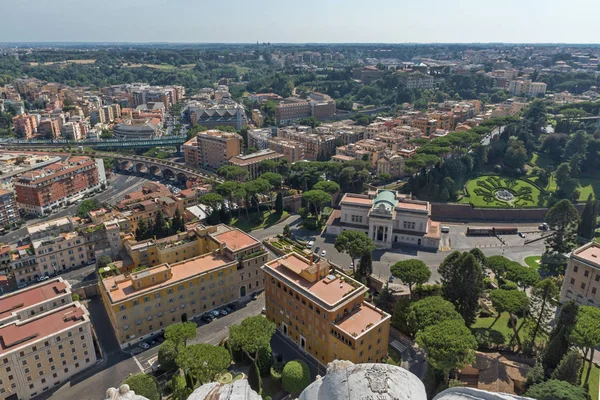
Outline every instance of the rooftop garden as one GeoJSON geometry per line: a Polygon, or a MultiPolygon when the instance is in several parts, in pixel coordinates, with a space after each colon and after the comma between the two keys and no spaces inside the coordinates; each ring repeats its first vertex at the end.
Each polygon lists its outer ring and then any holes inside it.
{"type": "Polygon", "coordinates": [[[106,267],[100,268],[98,269],[98,273],[101,279],[103,280],[110,277],[120,275],[121,273],[115,264],[109,263],[106,267]]]}

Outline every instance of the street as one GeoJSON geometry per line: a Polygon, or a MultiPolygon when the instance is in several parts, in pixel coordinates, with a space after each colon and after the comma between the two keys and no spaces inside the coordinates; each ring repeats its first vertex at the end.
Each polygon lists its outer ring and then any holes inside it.
{"type": "MultiPolygon", "coordinates": [[[[120,199],[128,193],[139,190],[144,183],[149,181],[147,178],[131,175],[113,174],[112,178],[108,181],[110,186],[104,191],[92,197],[100,203],[111,200],[120,199]]],[[[36,218],[28,219],[23,227],[0,236],[0,241],[7,244],[14,242],[27,236],[26,226],[34,225],[41,222],[66,216],[75,216],[78,204],[73,204],[58,211],[50,216],[42,218],[36,218]]]]}

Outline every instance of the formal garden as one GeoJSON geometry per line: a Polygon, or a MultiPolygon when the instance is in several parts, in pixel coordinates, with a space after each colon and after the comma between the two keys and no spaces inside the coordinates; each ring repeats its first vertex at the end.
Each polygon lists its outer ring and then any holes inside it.
{"type": "Polygon", "coordinates": [[[478,207],[512,207],[517,208],[543,206],[546,201],[546,197],[545,192],[529,181],[522,179],[507,177],[488,175],[478,177],[467,182],[465,186],[464,194],[460,201],[462,203],[471,204],[478,207]]]}

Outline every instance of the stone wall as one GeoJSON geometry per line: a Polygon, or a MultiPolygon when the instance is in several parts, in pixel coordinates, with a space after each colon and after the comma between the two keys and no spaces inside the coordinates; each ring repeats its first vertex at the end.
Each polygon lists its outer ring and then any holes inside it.
{"type": "MultiPolygon", "coordinates": [[[[490,208],[474,208],[467,204],[431,203],[431,219],[438,221],[455,221],[466,222],[481,221],[504,222],[536,222],[543,221],[544,217],[548,210],[547,208],[532,208],[512,209],[490,208]]],[[[579,204],[575,206],[581,214],[585,205],[579,204]]]]}

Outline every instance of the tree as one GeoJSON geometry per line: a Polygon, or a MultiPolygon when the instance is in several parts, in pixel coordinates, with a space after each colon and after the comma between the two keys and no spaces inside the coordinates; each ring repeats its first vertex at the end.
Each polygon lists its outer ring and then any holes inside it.
{"type": "Polygon", "coordinates": [[[223,202],[223,196],[217,193],[209,193],[202,195],[199,199],[200,203],[209,207],[211,213],[212,212],[216,210],[220,207],[223,202]]]}
{"type": "Polygon", "coordinates": [[[554,232],[554,235],[547,239],[547,243],[553,251],[564,254],[570,252],[575,247],[576,241],[576,231],[579,219],[579,213],[569,200],[564,199],[558,202],[549,209],[545,217],[545,221],[554,232]]]}
{"type": "MultiPolygon", "coordinates": [[[[280,174],[272,172],[267,172],[262,174],[259,178],[268,181],[274,189],[279,189],[281,186],[282,181],[282,177],[280,174]]],[[[271,160],[264,160],[267,161],[273,161],[271,160]]]]}
{"type": "Polygon", "coordinates": [[[526,387],[528,388],[534,385],[545,381],[545,374],[543,366],[541,362],[536,362],[535,366],[532,367],[528,372],[526,378],[526,387]]]}
{"type": "Polygon", "coordinates": [[[229,181],[233,180],[234,181],[242,182],[246,180],[249,175],[249,171],[241,167],[232,165],[229,165],[221,167],[217,170],[217,174],[222,177],[229,181]]]}
{"type": "Polygon", "coordinates": [[[528,159],[528,155],[523,142],[513,137],[509,141],[508,147],[504,156],[504,164],[513,170],[523,170],[524,165],[528,159]]]}
{"type": "Polygon", "coordinates": [[[428,326],[416,335],[416,342],[427,351],[427,361],[435,368],[443,371],[445,379],[447,382],[449,372],[457,368],[462,368],[470,364],[475,361],[475,350],[478,344],[470,331],[461,320],[452,319],[443,321],[437,324],[428,326]]]}
{"type": "Polygon", "coordinates": [[[229,204],[230,211],[233,207],[235,191],[239,188],[240,184],[234,181],[226,181],[220,184],[215,187],[215,192],[228,200],[229,204]]]}
{"type": "Polygon", "coordinates": [[[563,197],[569,196],[571,192],[575,189],[576,183],[573,178],[571,169],[570,164],[565,162],[560,164],[557,168],[554,175],[555,181],[556,182],[559,194],[563,197]]]}
{"type": "Polygon", "coordinates": [[[413,334],[423,330],[427,327],[446,320],[459,320],[464,322],[456,310],[453,304],[439,296],[430,296],[410,304],[408,313],[406,320],[409,328],[413,334]]]}
{"type": "Polygon", "coordinates": [[[503,256],[498,255],[496,256],[491,256],[486,258],[485,263],[485,267],[493,272],[499,284],[503,283],[505,279],[505,276],[509,269],[509,266],[514,262],[503,256]]]}
{"type": "Polygon", "coordinates": [[[214,380],[216,376],[231,365],[231,356],[228,350],[221,346],[216,346],[205,343],[190,345],[177,356],[177,363],[190,379],[192,384],[187,387],[194,388],[197,383],[203,384],[208,383],[214,380]]]}
{"type": "Polygon", "coordinates": [[[576,323],[579,310],[579,306],[574,301],[570,301],[563,304],[557,319],[556,324],[550,335],[548,344],[542,356],[542,360],[545,369],[548,375],[557,367],[560,361],[569,349],[570,344],[568,338],[576,323]]]}
{"type": "Polygon", "coordinates": [[[187,400],[193,390],[188,388],[185,377],[178,375],[174,375],[171,381],[171,390],[172,392],[171,399],[176,400],[187,400]]]}
{"type": "Polygon", "coordinates": [[[286,224],[283,229],[283,236],[288,237],[288,239],[291,235],[291,229],[289,225],[287,224],[286,224]]]}
{"type": "Polygon", "coordinates": [[[277,164],[275,160],[264,160],[259,163],[260,170],[264,173],[271,172],[276,169],[277,164]]]}
{"type": "Polygon", "coordinates": [[[588,240],[592,240],[594,238],[595,232],[597,226],[598,212],[598,202],[594,200],[593,195],[594,194],[590,194],[587,200],[577,229],[577,233],[579,236],[588,240]]]}
{"type": "Polygon", "coordinates": [[[562,381],[552,379],[545,382],[539,383],[534,385],[526,391],[525,396],[540,400],[586,400],[588,399],[586,391],[582,388],[562,381]]]}
{"type": "Polygon", "coordinates": [[[165,329],[164,336],[166,340],[170,340],[175,346],[178,351],[181,351],[180,346],[186,347],[187,341],[196,336],[196,324],[192,322],[183,322],[171,325],[170,325],[165,329]]]}
{"type": "Polygon", "coordinates": [[[282,373],[282,386],[284,390],[291,394],[300,394],[311,382],[310,371],[306,363],[301,360],[288,361],[284,367],[282,373]]]}
{"type": "Polygon", "coordinates": [[[395,277],[400,279],[404,284],[408,285],[411,298],[414,291],[412,291],[414,285],[419,286],[427,282],[431,276],[431,272],[427,266],[422,260],[415,259],[406,260],[400,261],[391,266],[391,274],[395,277]]]}
{"type": "Polygon", "coordinates": [[[332,195],[340,191],[340,186],[337,182],[324,180],[316,183],[313,187],[314,190],[321,190],[332,195]]]}
{"type": "Polygon", "coordinates": [[[179,232],[181,232],[185,230],[185,222],[184,218],[179,209],[180,208],[176,208],[176,209],[170,223],[170,234],[175,234],[179,232]]]}
{"type": "Polygon", "coordinates": [[[101,270],[103,269],[113,262],[111,257],[108,255],[103,255],[98,258],[97,266],[98,264],[98,269],[101,270]]]}
{"type": "Polygon", "coordinates": [[[567,259],[565,255],[561,253],[551,251],[547,251],[542,254],[540,263],[540,267],[538,269],[539,273],[543,276],[550,276],[557,277],[565,274],[567,263],[567,259]]]}
{"type": "Polygon", "coordinates": [[[343,230],[337,237],[334,245],[335,249],[339,252],[348,254],[351,258],[354,273],[355,260],[367,253],[371,253],[375,250],[375,246],[372,240],[363,232],[352,230],[343,230]]]}
{"type": "Polygon", "coordinates": [[[176,361],[178,352],[176,347],[174,343],[170,340],[166,340],[159,346],[158,357],[158,362],[162,370],[169,371],[177,367],[176,361]]]}
{"type": "Polygon", "coordinates": [[[438,270],[441,276],[442,292],[444,298],[454,304],[457,310],[463,318],[468,327],[475,322],[479,298],[483,288],[483,273],[480,265],[473,254],[456,251],[452,253],[443,261],[438,270]]]}
{"type": "Polygon", "coordinates": [[[568,340],[583,351],[585,350],[584,355],[587,359],[588,349],[592,351],[589,357],[589,367],[584,382],[588,383],[590,373],[593,368],[593,360],[595,349],[596,347],[600,346],[600,309],[592,306],[580,306],[575,326],[568,337],[568,340]]]}
{"type": "Polygon", "coordinates": [[[322,190],[310,190],[302,194],[302,199],[306,201],[314,207],[315,214],[319,219],[321,206],[328,204],[330,204],[332,200],[332,196],[328,193],[322,190]]]}
{"type": "Polygon", "coordinates": [[[273,364],[273,358],[271,346],[260,348],[258,355],[257,364],[261,377],[265,377],[270,375],[270,371],[273,364]]]}
{"type": "Polygon", "coordinates": [[[372,253],[369,252],[364,254],[361,256],[357,271],[356,270],[357,278],[360,280],[368,277],[372,274],[373,270],[372,263],[372,253]]]}
{"type": "Polygon", "coordinates": [[[539,274],[536,269],[524,266],[517,262],[511,262],[508,267],[508,270],[506,274],[506,278],[510,281],[515,282],[525,290],[530,287],[536,284],[540,279],[539,274]]]}
{"type": "Polygon", "coordinates": [[[529,306],[529,299],[526,293],[516,290],[495,289],[490,294],[490,298],[494,307],[498,313],[496,320],[497,321],[503,312],[508,312],[512,318],[509,321],[510,327],[512,328],[519,352],[521,347],[521,343],[518,331],[517,330],[517,322],[512,320],[517,317],[514,315],[523,311],[529,306]]]}
{"type": "Polygon", "coordinates": [[[576,351],[571,350],[563,357],[559,365],[554,371],[552,375],[552,379],[560,380],[565,381],[573,385],[580,386],[580,371],[583,365],[583,363],[580,354],[576,351]]]}
{"type": "Polygon", "coordinates": [[[163,238],[169,235],[169,230],[165,219],[162,213],[162,211],[158,210],[155,217],[154,228],[154,235],[158,238],[163,238]]]}
{"type": "Polygon", "coordinates": [[[134,391],[136,395],[144,396],[149,400],[161,400],[160,388],[157,380],[152,375],[148,375],[141,373],[135,375],[131,375],[122,383],[128,385],[130,389],[134,391]]]}
{"type": "Polygon", "coordinates": [[[252,390],[253,389],[256,393],[261,393],[261,389],[262,385],[261,378],[259,372],[258,365],[257,367],[257,362],[253,362],[250,366],[248,376],[248,383],[252,390]]]}
{"type": "Polygon", "coordinates": [[[275,206],[275,214],[278,215],[282,215],[284,210],[284,207],[283,196],[281,192],[278,192],[276,197],[275,206]]]}
{"type": "Polygon", "coordinates": [[[552,312],[550,308],[556,304],[559,291],[555,279],[547,278],[535,284],[531,292],[533,306],[531,311],[535,320],[535,325],[530,335],[531,337],[530,345],[533,349],[535,341],[541,327],[546,325],[541,325],[551,319],[551,314],[552,312]]]}
{"type": "Polygon", "coordinates": [[[88,218],[88,213],[91,211],[98,209],[100,206],[98,202],[94,199],[87,199],[89,200],[85,200],[78,205],[77,210],[77,216],[81,218],[88,218]]]}
{"type": "Polygon", "coordinates": [[[392,312],[392,307],[394,304],[394,300],[393,295],[390,290],[387,282],[375,299],[376,306],[388,312],[392,312]]]}
{"type": "Polygon", "coordinates": [[[242,351],[254,362],[258,356],[260,350],[269,346],[271,338],[275,331],[276,327],[274,323],[268,320],[261,315],[245,318],[239,325],[234,325],[229,327],[229,342],[233,350],[242,351]]]}

